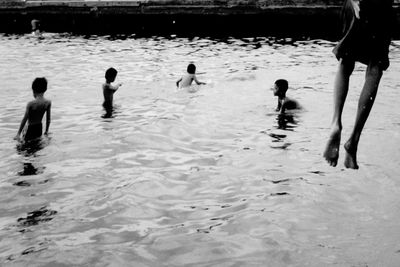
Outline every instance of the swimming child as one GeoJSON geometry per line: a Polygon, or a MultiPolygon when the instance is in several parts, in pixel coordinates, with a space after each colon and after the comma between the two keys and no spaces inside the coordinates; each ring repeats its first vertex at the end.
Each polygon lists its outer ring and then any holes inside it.
{"type": "Polygon", "coordinates": [[[393,24],[393,0],[346,0],[343,9],[343,20],[344,24],[343,37],[334,48],[333,52],[339,61],[339,65],[334,84],[334,109],[331,127],[331,133],[323,155],[331,166],[336,166],[338,160],[342,126],[342,122],[341,117],[349,86],[349,80],[354,68],[356,61],[367,65],[364,85],[359,98],[358,107],[355,123],[350,137],[344,145],[346,153],[344,164],[346,168],[358,169],[357,158],[357,150],[359,141],[363,128],[371,110],[376,96],[380,80],[384,70],[388,69],[389,63],[388,53],[391,39],[393,24]]]}
{"type": "Polygon", "coordinates": [[[273,90],[274,96],[278,96],[278,102],[277,106],[276,111],[279,111],[282,115],[287,110],[300,109],[301,107],[297,101],[293,99],[286,97],[286,93],[288,89],[288,81],[284,79],[279,79],[275,81],[273,90]]]}
{"type": "Polygon", "coordinates": [[[32,35],[39,36],[39,37],[41,36],[40,21],[36,19],[34,19],[31,21],[32,31],[32,35]]]}
{"type": "Polygon", "coordinates": [[[176,86],[179,88],[182,88],[189,87],[192,83],[194,80],[197,85],[205,85],[206,83],[198,81],[195,74],[196,70],[196,66],[192,63],[188,65],[187,69],[187,73],[176,82],[176,86]]]}
{"type": "Polygon", "coordinates": [[[29,102],[27,105],[25,114],[22,120],[17,134],[15,139],[20,140],[21,133],[27,121],[28,123],[28,127],[24,139],[26,141],[32,140],[38,138],[42,135],[42,118],[46,112],[46,125],[45,134],[47,134],[49,129],[51,118],[51,101],[44,98],[44,94],[47,89],[47,80],[43,77],[41,78],[37,78],[33,81],[32,85],[33,95],[35,99],[29,102]]]}
{"type": "Polygon", "coordinates": [[[107,113],[108,114],[112,113],[113,105],[113,97],[114,93],[118,90],[121,85],[122,87],[122,83],[120,83],[116,85],[115,86],[111,84],[115,81],[117,74],[117,70],[113,68],[110,68],[106,70],[105,75],[106,82],[102,85],[104,99],[103,106],[107,113]]]}

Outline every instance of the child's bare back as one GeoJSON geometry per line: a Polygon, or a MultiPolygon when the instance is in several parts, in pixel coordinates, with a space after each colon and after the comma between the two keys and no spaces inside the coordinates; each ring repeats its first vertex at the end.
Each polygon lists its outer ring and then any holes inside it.
{"type": "Polygon", "coordinates": [[[193,81],[198,85],[206,84],[203,82],[198,81],[196,76],[195,74],[196,70],[196,66],[193,64],[189,64],[187,68],[187,73],[181,78],[176,82],[176,84],[178,88],[183,88],[191,86],[191,85],[193,81]]]}
{"type": "Polygon", "coordinates": [[[19,140],[26,123],[28,125],[26,133],[24,137],[25,141],[27,141],[38,138],[42,135],[42,120],[45,113],[46,113],[46,125],[45,134],[47,134],[50,125],[51,117],[51,101],[44,98],[44,94],[47,89],[47,81],[44,77],[42,78],[36,78],[32,84],[33,95],[35,99],[31,101],[27,104],[25,113],[20,125],[18,132],[15,138],[19,140]]]}
{"type": "Polygon", "coordinates": [[[191,86],[192,83],[196,78],[194,74],[188,74],[184,75],[181,79],[179,83],[179,87],[182,88],[191,86]]]}
{"type": "Polygon", "coordinates": [[[41,123],[45,112],[49,110],[51,105],[51,101],[47,99],[46,100],[43,96],[41,97],[36,97],[34,100],[30,101],[27,105],[28,121],[28,125],[32,125],[41,123]]]}

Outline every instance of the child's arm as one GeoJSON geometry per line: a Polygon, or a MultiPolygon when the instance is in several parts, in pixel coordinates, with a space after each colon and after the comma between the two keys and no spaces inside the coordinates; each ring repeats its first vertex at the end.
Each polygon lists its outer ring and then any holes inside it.
{"type": "Polygon", "coordinates": [[[179,84],[182,80],[182,78],[180,78],[180,79],[176,81],[176,85],[179,89],[179,84]]]}
{"type": "Polygon", "coordinates": [[[46,129],[44,134],[47,135],[48,133],[49,128],[51,120],[51,101],[48,105],[46,112],[46,129]]]}
{"type": "Polygon", "coordinates": [[[284,114],[286,109],[286,107],[285,103],[283,103],[280,110],[280,114],[284,114]]]}
{"type": "Polygon", "coordinates": [[[17,134],[14,138],[15,140],[19,140],[20,138],[21,133],[28,119],[28,114],[29,108],[30,106],[28,102],[24,116],[20,124],[20,126],[17,134]]]}
{"type": "Polygon", "coordinates": [[[110,89],[114,91],[117,91],[119,88],[120,87],[122,86],[122,83],[118,83],[118,84],[114,86],[110,84],[109,86],[109,90],[110,89]]]}
{"type": "Polygon", "coordinates": [[[359,7],[360,1],[358,0],[352,0],[349,2],[351,2],[354,12],[355,15],[358,20],[360,17],[360,5],[359,7]]]}
{"type": "Polygon", "coordinates": [[[205,85],[206,83],[198,81],[196,76],[193,77],[193,78],[197,85],[205,85]]]}
{"type": "Polygon", "coordinates": [[[282,107],[281,99],[280,101],[278,98],[278,104],[275,110],[276,111],[280,111],[282,107]]]}

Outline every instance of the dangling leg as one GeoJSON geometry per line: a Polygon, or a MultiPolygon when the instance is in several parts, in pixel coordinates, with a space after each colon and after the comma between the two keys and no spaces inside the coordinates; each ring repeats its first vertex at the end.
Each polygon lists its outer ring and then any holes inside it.
{"type": "Polygon", "coordinates": [[[323,156],[328,162],[332,166],[336,166],[338,160],[341,134],[342,126],[342,122],[341,118],[344,105],[347,96],[349,84],[349,78],[353,71],[355,63],[351,60],[345,59],[340,59],[339,65],[334,84],[334,110],[332,122],[331,127],[331,132],[330,137],[327,143],[323,156]]]}
{"type": "Polygon", "coordinates": [[[346,151],[346,156],[344,164],[346,168],[358,169],[357,158],[356,160],[357,149],[361,133],[366,122],[373,105],[377,92],[380,80],[382,76],[382,70],[379,65],[370,63],[367,68],[366,73],[365,81],[359,100],[358,107],[355,124],[352,133],[350,137],[344,146],[346,151]]]}

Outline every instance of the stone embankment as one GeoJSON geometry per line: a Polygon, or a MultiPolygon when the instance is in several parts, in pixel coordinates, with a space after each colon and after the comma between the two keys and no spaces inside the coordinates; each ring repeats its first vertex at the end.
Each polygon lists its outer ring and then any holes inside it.
{"type": "MultiPolygon", "coordinates": [[[[217,35],[270,35],[289,36],[334,37],[339,33],[340,29],[339,15],[343,0],[132,0],[118,1],[68,0],[64,1],[54,0],[0,0],[0,32],[29,32],[31,28],[31,19],[41,20],[41,26],[44,31],[105,34],[114,33],[132,33],[145,35],[154,34],[217,35]]],[[[395,0],[396,20],[400,22],[400,0],[395,0]]],[[[399,27],[395,27],[397,38],[400,34],[399,27]]]]}

